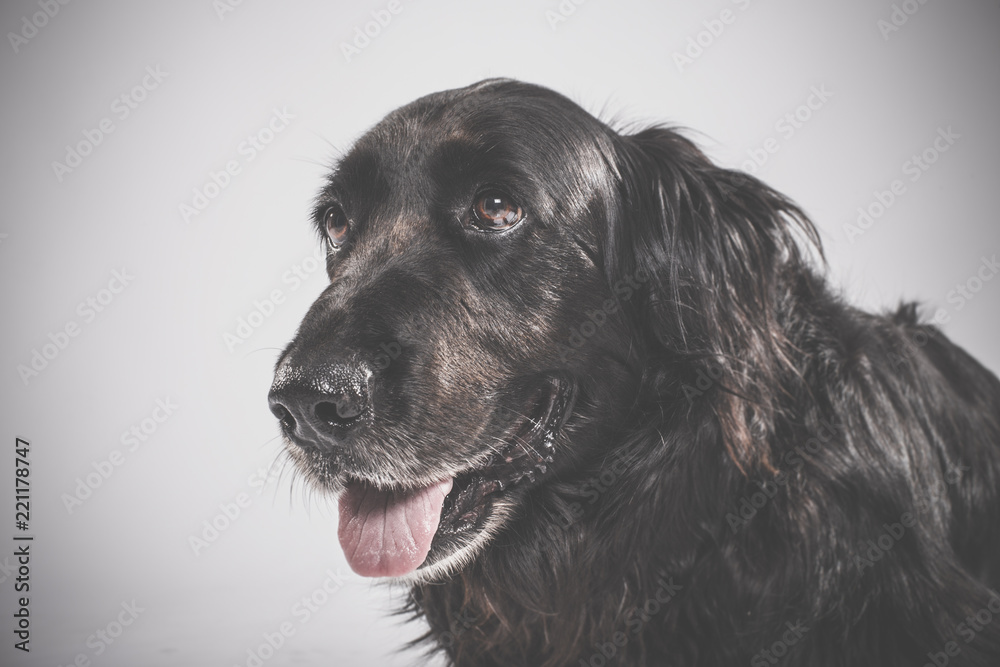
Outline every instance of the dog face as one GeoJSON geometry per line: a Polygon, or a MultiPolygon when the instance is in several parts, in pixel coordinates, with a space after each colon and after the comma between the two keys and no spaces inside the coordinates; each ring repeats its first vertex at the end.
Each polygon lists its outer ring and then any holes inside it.
{"type": "Polygon", "coordinates": [[[314,486],[340,495],[340,539],[352,568],[364,575],[434,579],[472,560],[492,536],[520,521],[528,531],[532,517],[521,511],[556,476],[566,477],[597,452],[615,420],[598,413],[619,414],[635,392],[637,372],[622,311],[642,288],[643,271],[609,283],[605,263],[608,210],[615,201],[612,132],[573,103],[546,89],[510,81],[492,81],[425,97],[394,112],[361,138],[332,172],[315,205],[315,223],[328,248],[329,285],[308,311],[295,337],[279,359],[269,399],[296,466],[314,486]]]}

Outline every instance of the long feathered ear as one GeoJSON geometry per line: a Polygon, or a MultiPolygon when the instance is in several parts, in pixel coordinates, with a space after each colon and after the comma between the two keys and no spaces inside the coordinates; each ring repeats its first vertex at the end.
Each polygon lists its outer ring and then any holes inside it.
{"type": "Polygon", "coordinates": [[[772,432],[779,391],[797,373],[789,358],[789,344],[780,317],[781,304],[789,298],[790,276],[801,276],[803,264],[795,229],[822,254],[816,229],[797,205],[750,175],[717,167],[690,141],[671,129],[657,127],[616,139],[616,163],[619,173],[620,208],[610,216],[605,263],[611,285],[630,275],[648,277],[643,294],[631,307],[648,344],[663,361],[657,372],[647,373],[652,383],[692,389],[684,392],[690,401],[706,399],[715,411],[728,454],[745,475],[758,466],[773,471],[765,441],[772,432]]]}

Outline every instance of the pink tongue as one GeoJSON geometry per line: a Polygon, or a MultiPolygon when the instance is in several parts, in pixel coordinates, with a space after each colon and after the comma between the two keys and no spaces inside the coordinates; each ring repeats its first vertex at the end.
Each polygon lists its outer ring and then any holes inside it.
{"type": "Polygon", "coordinates": [[[452,479],[402,494],[380,491],[370,485],[360,482],[351,482],[339,499],[339,539],[350,566],[359,575],[373,577],[396,577],[412,572],[425,560],[439,522],[443,501],[452,488],[452,479]]]}

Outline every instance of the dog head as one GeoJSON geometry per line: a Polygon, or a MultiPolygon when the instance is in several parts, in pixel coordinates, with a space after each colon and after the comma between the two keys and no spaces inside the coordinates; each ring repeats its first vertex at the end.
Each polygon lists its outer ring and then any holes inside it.
{"type": "Polygon", "coordinates": [[[682,393],[684,374],[707,359],[727,369],[722,402],[703,407],[717,412],[722,441],[739,467],[767,461],[752,445],[752,429],[767,428],[767,402],[746,372],[748,355],[780,357],[781,342],[768,335],[772,288],[781,264],[798,259],[786,219],[799,217],[795,207],[751,177],[715,168],[689,141],[664,128],[623,137],[564,97],[541,87],[508,80],[490,80],[466,88],[429,95],[392,113],[360,139],[334,169],[315,204],[315,224],[326,245],[330,284],[309,309],[294,339],[279,358],[269,399],[297,468],[317,487],[340,496],[340,540],[353,569],[363,575],[434,579],[461,568],[481,553],[490,538],[508,529],[529,537],[543,528],[526,507],[543,501],[551,485],[579,479],[605,459],[647,404],[675,400],[678,420],[693,409],[682,393]]]}

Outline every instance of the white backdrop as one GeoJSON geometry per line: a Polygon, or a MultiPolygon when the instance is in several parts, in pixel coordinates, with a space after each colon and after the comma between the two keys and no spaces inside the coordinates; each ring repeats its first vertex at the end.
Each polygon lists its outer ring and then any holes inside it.
{"type": "Polygon", "coordinates": [[[1000,370],[1000,284],[993,261],[1000,250],[996,192],[1000,179],[1000,5],[972,0],[820,3],[750,0],[693,3],[592,0],[493,3],[422,0],[331,2],[236,0],[159,3],[15,0],[0,8],[4,211],[0,221],[0,288],[2,295],[0,498],[0,662],[6,665],[253,665],[268,635],[278,650],[263,649],[262,665],[420,665],[419,653],[396,652],[421,629],[389,616],[402,594],[351,575],[336,540],[336,510],[267,473],[281,446],[266,400],[274,359],[325,282],[307,212],[328,164],[386,112],[423,94],[493,76],[520,78],[556,88],[607,120],[681,123],[722,164],[750,169],[802,204],[822,229],[832,278],[855,303],[877,310],[918,298],[939,314],[944,331],[994,371],[1000,370]],[[30,517],[27,531],[14,527],[15,440],[30,441],[30,517]],[[11,619],[23,594],[30,597],[30,654],[16,650],[11,619]],[[18,593],[14,535],[32,535],[28,593],[18,593]]]}

